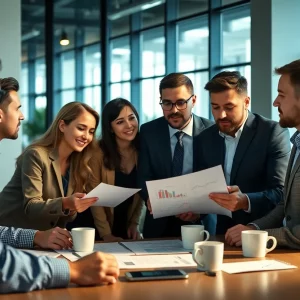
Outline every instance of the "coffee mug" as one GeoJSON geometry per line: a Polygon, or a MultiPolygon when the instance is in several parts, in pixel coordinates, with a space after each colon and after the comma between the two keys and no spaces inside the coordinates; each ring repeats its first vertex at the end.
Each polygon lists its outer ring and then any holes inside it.
{"type": "Polygon", "coordinates": [[[243,255],[246,257],[265,257],[266,253],[270,252],[270,251],[274,250],[277,245],[277,241],[275,237],[271,236],[268,236],[268,232],[267,231],[255,230],[245,230],[247,231],[242,231],[242,245],[243,255]],[[267,248],[267,244],[269,240],[273,240],[273,244],[271,248],[267,248]]]}
{"type": "Polygon", "coordinates": [[[182,225],[181,228],[181,233],[183,246],[184,248],[189,250],[193,250],[195,241],[196,242],[203,241],[204,239],[204,233],[206,234],[206,238],[205,241],[209,239],[210,236],[208,231],[204,230],[204,226],[202,225],[182,225]]]}
{"type": "Polygon", "coordinates": [[[93,252],[94,248],[95,233],[95,229],[93,228],[86,227],[82,227],[80,228],[73,228],[71,231],[73,243],[73,248],[75,251],[82,252],[93,252]]]}
{"type": "Polygon", "coordinates": [[[197,269],[200,271],[208,271],[215,272],[221,270],[223,261],[224,247],[224,243],[215,241],[201,241],[203,242],[198,242],[194,244],[193,258],[197,265],[197,269]]]}

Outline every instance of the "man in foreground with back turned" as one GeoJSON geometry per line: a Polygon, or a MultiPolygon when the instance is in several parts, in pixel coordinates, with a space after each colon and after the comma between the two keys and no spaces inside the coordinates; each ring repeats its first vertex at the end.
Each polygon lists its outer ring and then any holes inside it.
{"type": "MultiPolygon", "coordinates": [[[[4,240],[7,244],[23,247],[32,247],[36,236],[41,234],[41,232],[3,227],[0,227],[0,293],[21,292],[26,292],[39,289],[49,288],[66,287],[71,282],[76,284],[85,286],[109,283],[115,283],[119,273],[119,269],[116,260],[113,256],[98,252],[94,253],[75,262],[69,262],[64,259],[58,259],[50,258],[45,256],[37,257],[28,253],[17,250],[3,243],[4,240]]],[[[5,138],[10,139],[17,139],[20,124],[24,118],[20,108],[21,106],[18,94],[19,84],[14,78],[0,78],[0,141],[5,138]]],[[[44,240],[46,248],[48,239],[44,240]]],[[[63,236],[62,243],[65,243],[63,236]]],[[[67,239],[67,235],[63,234],[67,239]]]]}

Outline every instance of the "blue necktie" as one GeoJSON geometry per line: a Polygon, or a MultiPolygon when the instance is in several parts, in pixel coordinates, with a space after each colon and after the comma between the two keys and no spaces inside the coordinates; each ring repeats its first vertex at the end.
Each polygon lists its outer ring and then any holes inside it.
{"type": "Polygon", "coordinates": [[[177,137],[177,142],[175,147],[174,152],[173,158],[172,165],[173,176],[178,176],[182,175],[183,167],[184,149],[183,141],[182,140],[184,133],[185,132],[179,131],[175,133],[176,139],[177,137]]]}

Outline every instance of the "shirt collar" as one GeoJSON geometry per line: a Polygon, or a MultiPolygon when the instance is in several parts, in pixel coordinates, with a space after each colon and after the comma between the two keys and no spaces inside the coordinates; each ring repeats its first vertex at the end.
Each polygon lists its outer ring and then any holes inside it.
{"type": "Polygon", "coordinates": [[[296,131],[292,136],[290,139],[291,143],[298,149],[300,149],[300,132],[298,131],[296,131]]]}
{"type": "Polygon", "coordinates": [[[224,133],[220,131],[219,130],[219,135],[223,137],[224,138],[240,138],[241,135],[245,124],[248,118],[248,114],[247,117],[237,132],[236,132],[234,137],[231,136],[224,133]]]}
{"type": "MultiPolygon", "coordinates": [[[[183,132],[187,135],[192,137],[193,135],[193,115],[192,113],[191,119],[187,126],[185,127],[181,130],[183,132]]],[[[169,130],[170,138],[172,138],[175,133],[179,131],[181,131],[177,129],[173,128],[169,125],[167,126],[169,126],[169,130]]]]}

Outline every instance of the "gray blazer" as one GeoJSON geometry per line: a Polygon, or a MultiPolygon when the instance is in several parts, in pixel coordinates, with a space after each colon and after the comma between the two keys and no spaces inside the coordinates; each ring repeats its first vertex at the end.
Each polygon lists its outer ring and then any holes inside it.
{"type": "Polygon", "coordinates": [[[277,240],[279,246],[287,246],[291,248],[300,249],[300,156],[298,157],[293,169],[292,168],[297,148],[293,147],[286,175],[284,193],[284,199],[266,216],[253,222],[261,229],[268,231],[269,235],[274,236],[277,240]],[[286,227],[283,226],[283,219],[286,218],[286,227]]]}
{"type": "MultiPolygon", "coordinates": [[[[37,147],[26,150],[21,160],[17,164],[13,177],[0,194],[0,225],[35,229],[40,230],[46,230],[56,226],[65,227],[66,223],[71,221],[75,218],[76,214],[72,216],[65,215],[62,209],[62,198],[64,195],[60,168],[58,154],[54,149],[52,151],[42,147],[37,147]]],[[[71,178],[68,186],[67,197],[73,193],[71,178]]]]}

